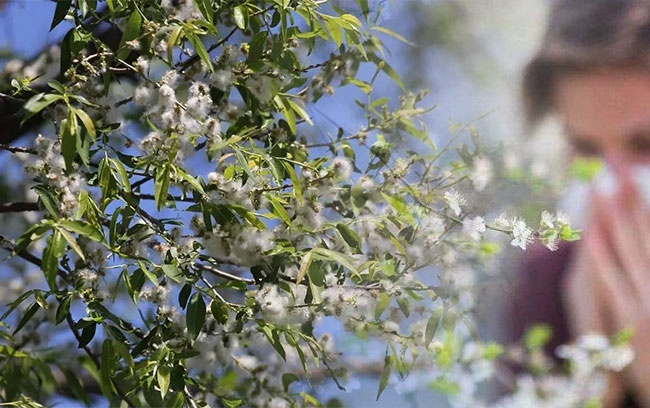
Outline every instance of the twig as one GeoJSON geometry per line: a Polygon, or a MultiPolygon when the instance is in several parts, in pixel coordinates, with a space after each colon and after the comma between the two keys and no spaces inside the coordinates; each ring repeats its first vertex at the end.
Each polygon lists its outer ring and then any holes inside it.
{"type": "MultiPolygon", "coordinates": [[[[24,250],[18,251],[16,245],[5,237],[0,235],[0,247],[12,252],[21,258],[37,266],[42,267],[42,260],[24,250]]],[[[67,323],[78,343],[81,343],[81,336],[75,327],[75,323],[69,313],[66,317],[67,323]]],[[[128,398],[119,388],[112,378],[111,380],[119,397],[131,407],[137,406],[128,399],[128,398]]],[[[86,353],[94,363],[99,370],[100,367],[100,363],[98,358],[90,349],[87,345],[82,347],[86,353]]],[[[64,271],[58,268],[57,273],[65,282],[68,278],[68,274],[64,271]]]]}
{"type": "Polygon", "coordinates": [[[194,265],[200,269],[211,273],[226,279],[234,281],[243,282],[247,284],[251,285],[255,284],[255,280],[247,278],[240,277],[220,270],[212,266],[203,264],[198,264],[198,263],[194,265]]]}
{"type": "Polygon", "coordinates": [[[5,150],[14,153],[24,153],[36,155],[39,153],[35,150],[37,149],[29,148],[25,147],[11,146],[4,144],[0,144],[0,150],[5,150]]]}
{"type": "MultiPolygon", "coordinates": [[[[114,379],[111,377],[110,381],[114,387],[116,392],[121,400],[127,403],[131,408],[136,406],[123,392],[118,386],[114,379]]],[[[75,338],[80,345],[81,343],[81,336],[75,327],[75,324],[70,313],[66,317],[66,321],[75,338]]],[[[81,347],[93,362],[98,369],[102,368],[98,357],[93,353],[87,345],[81,347]]]]}
{"type": "Polygon", "coordinates": [[[36,211],[40,211],[38,203],[22,202],[16,202],[12,203],[4,203],[0,204],[0,213],[10,213],[21,212],[36,211]]]}
{"type": "MultiPolygon", "coordinates": [[[[0,236],[0,247],[25,260],[39,267],[42,267],[42,260],[23,249],[24,250],[18,250],[18,248],[13,242],[1,235],[0,236]]],[[[57,273],[60,278],[67,283],[68,281],[68,275],[64,270],[58,269],[57,273]]]]}

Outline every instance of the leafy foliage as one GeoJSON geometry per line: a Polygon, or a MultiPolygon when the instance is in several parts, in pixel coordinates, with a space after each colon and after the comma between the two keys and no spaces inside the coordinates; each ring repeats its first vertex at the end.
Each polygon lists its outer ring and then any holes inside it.
{"type": "MultiPolygon", "coordinates": [[[[43,116],[42,133],[20,158],[38,199],[40,215],[12,241],[2,238],[2,247],[41,269],[40,278],[15,291],[2,318],[1,379],[3,400],[32,406],[54,392],[63,392],[87,404],[92,400],[91,383],[115,406],[325,406],[309,386],[326,378],[340,386],[355,369],[340,358],[343,351],[328,334],[319,334],[328,317],[335,317],[346,331],[360,338],[377,340],[385,350],[380,369],[377,399],[396,373],[401,379],[423,366],[435,369],[438,387],[453,389],[457,386],[443,378],[458,361],[467,366],[462,343],[478,337],[470,316],[472,286],[461,282],[458,264],[481,262],[498,252],[499,244],[485,230],[501,232],[523,249],[536,237],[551,247],[560,239],[577,238],[567,221],[547,214],[536,232],[519,219],[499,217],[487,224],[482,216],[469,217],[464,192],[484,188],[494,170],[491,153],[475,137],[473,146],[460,148],[456,160],[447,160],[449,148],[433,146],[421,116],[430,110],[421,106],[424,93],[408,93],[395,70],[386,62],[381,36],[403,37],[377,24],[366,0],[357,0],[354,12],[313,0],[183,0],[58,1],[51,25],[74,22],[59,46],[60,76],[39,87],[39,79],[17,76],[12,83],[15,97],[24,97],[23,120],[43,116]],[[364,124],[360,129],[319,137],[311,111],[321,100],[332,98],[344,87],[351,89],[364,124]],[[397,101],[379,94],[378,80],[388,78],[405,92],[397,101]],[[118,44],[106,43],[95,26],[118,26],[123,34],[118,44]],[[61,333],[42,343],[35,332],[61,333]]],[[[500,345],[477,343],[489,361],[501,354],[500,345]]],[[[472,128],[453,124],[450,129],[454,139],[472,128]]]]}

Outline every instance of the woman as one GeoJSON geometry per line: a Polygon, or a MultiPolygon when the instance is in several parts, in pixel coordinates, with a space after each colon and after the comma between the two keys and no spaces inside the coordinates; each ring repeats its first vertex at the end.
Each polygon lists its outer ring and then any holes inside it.
{"type": "Polygon", "coordinates": [[[624,328],[633,328],[634,334],[631,341],[636,353],[636,360],[623,374],[610,380],[606,401],[606,406],[650,406],[650,206],[643,201],[633,174],[637,166],[650,164],[650,0],[556,0],[552,6],[547,33],[541,48],[526,70],[524,80],[524,95],[530,122],[534,123],[549,113],[556,114],[563,123],[573,154],[601,157],[615,176],[618,186],[610,195],[593,190],[589,203],[589,221],[582,232],[582,240],[555,253],[537,249],[528,259],[521,275],[512,315],[512,336],[520,336],[532,323],[543,322],[551,324],[555,335],[551,347],[566,342],[579,335],[591,332],[613,334],[624,328]],[[629,405],[630,395],[635,402],[629,405]]]}

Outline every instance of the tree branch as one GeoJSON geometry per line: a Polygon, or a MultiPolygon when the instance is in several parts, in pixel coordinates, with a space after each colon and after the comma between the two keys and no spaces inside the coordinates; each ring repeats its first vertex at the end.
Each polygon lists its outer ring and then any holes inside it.
{"type": "Polygon", "coordinates": [[[212,266],[198,263],[194,265],[200,269],[229,280],[234,281],[243,282],[250,285],[256,284],[254,279],[244,278],[222,271],[212,266]]]}
{"type": "Polygon", "coordinates": [[[37,211],[41,210],[38,203],[25,202],[14,202],[12,203],[0,203],[0,213],[13,213],[20,212],[37,211]]]}

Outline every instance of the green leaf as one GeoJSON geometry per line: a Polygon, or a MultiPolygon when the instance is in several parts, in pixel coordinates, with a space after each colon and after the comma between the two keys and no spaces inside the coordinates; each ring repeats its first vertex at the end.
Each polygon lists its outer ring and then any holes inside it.
{"type": "Polygon", "coordinates": [[[173,49],[178,42],[179,42],[183,35],[183,27],[176,25],[172,30],[168,39],[167,47],[167,51],[168,61],[171,65],[173,62],[173,49]]]}
{"type": "Polygon", "coordinates": [[[551,338],[552,334],[551,327],[545,324],[538,324],[531,327],[524,335],[524,343],[527,349],[531,351],[539,350],[545,346],[551,338]]]}
{"type": "Polygon", "coordinates": [[[202,195],[206,196],[206,193],[203,188],[203,187],[197,179],[193,176],[189,174],[181,168],[177,167],[176,169],[176,173],[184,180],[188,182],[194,189],[202,195]]]}
{"type": "Polygon", "coordinates": [[[285,392],[288,392],[290,384],[292,383],[300,380],[298,376],[292,373],[284,373],[282,377],[282,381],[283,387],[285,392]]]}
{"type": "Polygon", "coordinates": [[[210,307],[213,317],[218,323],[223,325],[228,322],[228,308],[225,303],[221,302],[222,301],[213,300],[210,305],[210,307]]]}
{"type": "Polygon", "coordinates": [[[89,344],[92,339],[93,339],[96,332],[96,328],[97,324],[93,322],[91,322],[91,323],[84,327],[82,330],[79,340],[78,347],[82,348],[89,344]]]}
{"type": "Polygon", "coordinates": [[[67,295],[60,300],[56,311],[56,315],[55,320],[56,324],[59,324],[66,319],[69,314],[71,300],[71,296],[67,295]]]}
{"type": "Polygon", "coordinates": [[[186,37],[190,42],[195,50],[196,53],[199,57],[204,63],[210,72],[213,72],[214,68],[211,61],[210,57],[204,45],[200,39],[197,35],[192,33],[187,33],[186,37]]]}
{"type": "Polygon", "coordinates": [[[72,108],[77,117],[81,120],[89,135],[95,140],[96,138],[96,132],[93,120],[90,117],[86,112],[80,109],[72,108]]]}
{"type": "Polygon", "coordinates": [[[417,45],[407,40],[406,38],[399,34],[385,27],[381,26],[375,26],[370,29],[375,30],[381,32],[390,36],[400,41],[413,47],[417,47],[415,46],[417,45]]]}
{"type": "Polygon", "coordinates": [[[31,289],[23,293],[19,296],[12,302],[5,306],[10,306],[0,318],[0,321],[4,321],[19,305],[29,297],[34,295],[39,290],[35,289],[31,289]]]}
{"type": "Polygon", "coordinates": [[[276,107],[284,116],[289,128],[293,134],[297,134],[296,119],[295,112],[285,103],[286,99],[279,96],[281,95],[277,95],[272,99],[276,107]]]}
{"type": "Polygon", "coordinates": [[[39,303],[35,302],[30,305],[30,306],[25,312],[25,313],[20,320],[16,328],[13,332],[12,335],[14,335],[18,332],[30,321],[33,316],[40,308],[39,303]]]}
{"type": "Polygon", "coordinates": [[[402,90],[407,90],[403,82],[395,70],[385,61],[376,55],[372,53],[368,55],[369,59],[377,65],[378,69],[382,70],[385,74],[389,76],[402,90]]]}
{"type": "Polygon", "coordinates": [[[342,44],[343,36],[339,22],[336,18],[327,17],[323,16],[324,22],[325,27],[330,36],[337,46],[338,48],[342,44]]]}
{"type": "Polygon", "coordinates": [[[337,229],[346,243],[353,249],[354,249],[356,253],[361,253],[361,241],[357,234],[351,229],[346,225],[342,223],[338,223],[336,226],[337,229]]]}
{"type": "Polygon", "coordinates": [[[291,99],[285,99],[286,102],[293,111],[294,111],[308,123],[308,124],[313,126],[313,123],[310,117],[307,113],[306,111],[301,104],[291,99]]]}
{"type": "Polygon", "coordinates": [[[279,336],[278,329],[268,326],[264,325],[259,327],[259,328],[265,335],[272,346],[280,356],[284,360],[286,361],[286,353],[283,346],[279,336]]]}
{"type": "Polygon", "coordinates": [[[188,283],[186,283],[181,289],[179,292],[178,297],[179,306],[183,309],[186,307],[191,293],[192,285],[188,283]]]}
{"type": "Polygon", "coordinates": [[[176,265],[170,264],[164,264],[160,266],[163,272],[163,273],[177,283],[181,283],[183,279],[183,273],[176,265]]]}
{"type": "Polygon", "coordinates": [[[33,188],[38,195],[41,203],[55,220],[59,216],[57,199],[52,192],[45,187],[41,185],[37,185],[33,187],[33,188]]]}
{"type": "Polygon", "coordinates": [[[380,377],[379,382],[379,386],[376,398],[377,402],[385,389],[388,383],[393,364],[393,357],[387,353],[384,360],[384,365],[380,377]]]}
{"type": "Polygon", "coordinates": [[[433,313],[429,319],[426,326],[425,331],[424,346],[427,348],[435,336],[436,332],[441,321],[441,315],[438,313],[433,313]]]}
{"type": "Polygon", "coordinates": [[[366,94],[370,94],[372,91],[372,86],[370,83],[360,80],[353,78],[346,78],[344,83],[350,83],[355,85],[362,91],[366,94]]]}
{"type": "Polygon", "coordinates": [[[103,242],[103,235],[101,231],[94,226],[83,221],[75,220],[59,220],[58,225],[71,232],[76,233],[87,238],[96,242],[103,242]]]}
{"type": "Polygon", "coordinates": [[[311,264],[313,260],[314,254],[313,250],[311,250],[304,255],[301,261],[301,263],[299,271],[296,278],[296,284],[300,284],[306,275],[311,264]]]}
{"type": "Polygon", "coordinates": [[[160,364],[157,368],[157,373],[156,377],[160,390],[161,398],[164,399],[169,389],[170,383],[170,377],[171,371],[169,367],[160,364]]]}
{"type": "Polygon", "coordinates": [[[17,350],[9,346],[5,345],[0,345],[0,355],[1,355],[14,358],[24,358],[29,357],[29,355],[23,352],[17,350]]]}
{"type": "Polygon", "coordinates": [[[165,204],[167,200],[170,178],[170,168],[168,165],[164,165],[157,169],[155,173],[154,182],[154,196],[156,205],[158,210],[161,210],[165,204]]]}
{"type": "Polygon", "coordinates": [[[61,149],[67,172],[72,172],[73,170],[72,165],[74,161],[75,153],[77,152],[76,145],[77,133],[78,127],[76,117],[70,112],[68,119],[62,119],[60,129],[61,145],[61,149]]]}
{"type": "Polygon", "coordinates": [[[236,6],[233,10],[233,16],[235,23],[240,30],[245,30],[248,24],[248,22],[247,9],[246,9],[241,6],[236,6]]]}
{"type": "Polygon", "coordinates": [[[52,22],[50,28],[51,32],[60,22],[64,20],[72,3],[72,0],[58,0],[57,3],[52,22]]]}
{"type": "Polygon", "coordinates": [[[205,322],[206,310],[206,306],[201,293],[196,292],[191,297],[187,308],[186,321],[189,336],[193,340],[197,338],[202,329],[205,322]]]}
{"type": "Polygon", "coordinates": [[[127,194],[131,194],[131,185],[129,177],[127,172],[124,166],[121,161],[112,158],[108,160],[112,164],[111,168],[115,168],[118,178],[123,189],[127,194]]]}
{"type": "Polygon", "coordinates": [[[343,266],[349,270],[355,275],[359,275],[358,271],[351,262],[346,256],[338,252],[323,248],[314,248],[312,251],[317,258],[322,260],[333,261],[343,266]]]}
{"type": "Polygon", "coordinates": [[[34,96],[27,101],[23,107],[26,112],[24,117],[23,122],[41,111],[51,104],[64,98],[61,95],[41,93],[34,96]]]}
{"type": "Polygon", "coordinates": [[[294,192],[299,204],[302,204],[303,200],[302,189],[300,182],[298,178],[295,170],[292,164],[286,161],[282,161],[282,164],[285,170],[288,174],[290,178],[292,183],[293,191],[294,192]]]}
{"type": "Polygon", "coordinates": [[[58,272],[58,267],[59,259],[62,255],[65,248],[65,244],[61,232],[58,230],[54,230],[53,234],[48,238],[48,242],[43,252],[42,267],[44,274],[49,285],[52,289],[56,289],[56,279],[58,272]]]}
{"type": "Polygon", "coordinates": [[[282,220],[286,225],[291,226],[291,220],[286,210],[276,195],[267,193],[265,196],[268,200],[269,204],[270,204],[272,213],[282,220]]]}
{"type": "Polygon", "coordinates": [[[100,375],[100,387],[103,393],[109,392],[104,395],[111,395],[115,391],[111,380],[113,376],[115,356],[112,340],[106,339],[103,343],[101,352],[100,375]]]}
{"type": "Polygon", "coordinates": [[[126,42],[136,39],[140,35],[140,31],[142,22],[142,18],[138,10],[134,10],[131,14],[124,28],[117,55],[119,59],[123,59],[127,57],[131,51],[128,47],[125,47],[126,42]]]}

